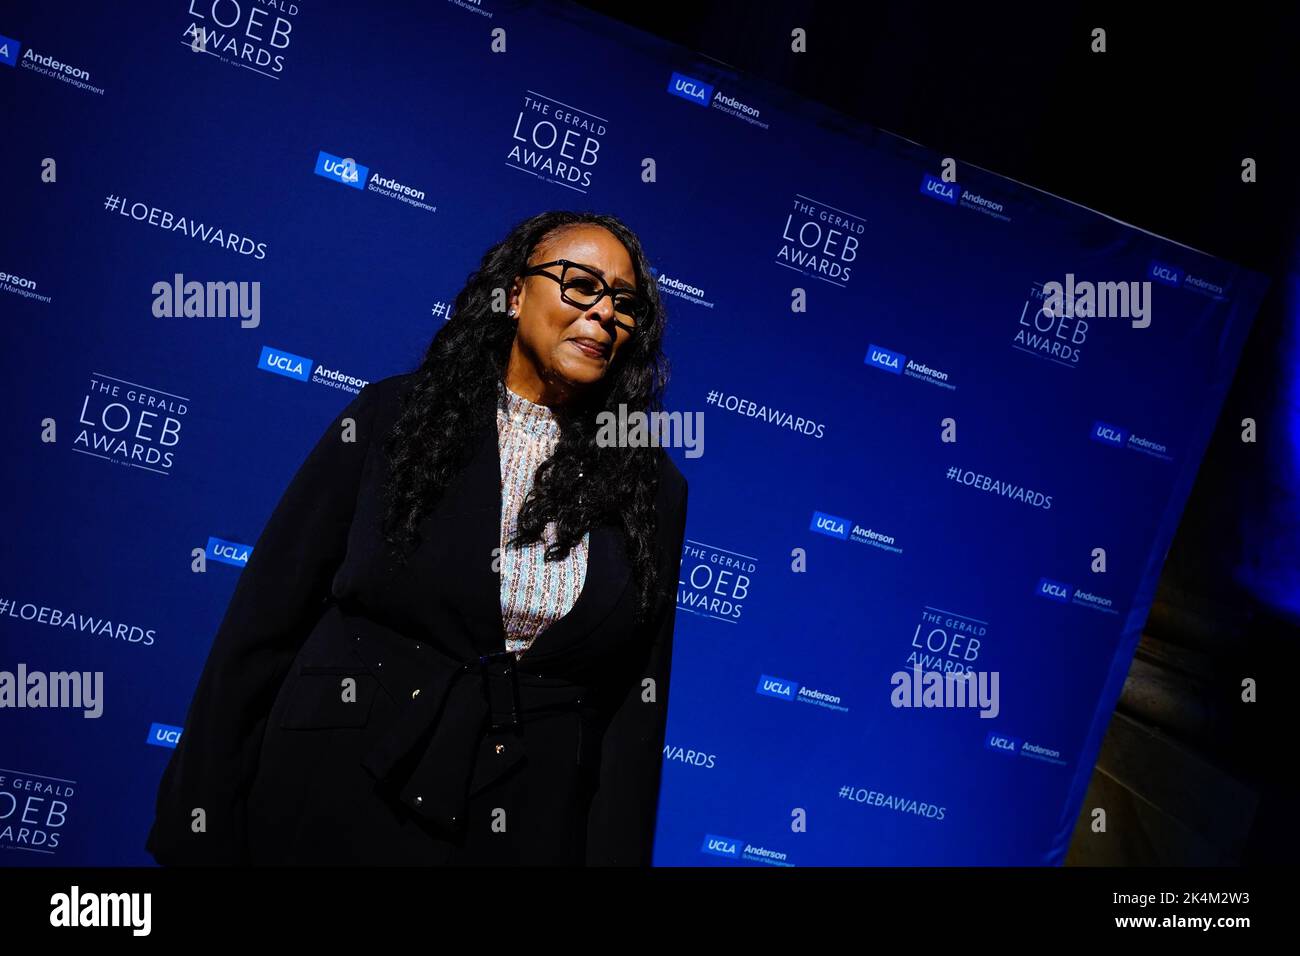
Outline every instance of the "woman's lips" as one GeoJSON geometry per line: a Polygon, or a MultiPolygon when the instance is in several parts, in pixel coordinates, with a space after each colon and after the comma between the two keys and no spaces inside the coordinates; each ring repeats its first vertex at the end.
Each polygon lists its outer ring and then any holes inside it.
{"type": "Polygon", "coordinates": [[[595,358],[602,358],[606,357],[606,350],[595,346],[585,341],[580,341],[572,338],[570,341],[587,356],[595,358]]]}

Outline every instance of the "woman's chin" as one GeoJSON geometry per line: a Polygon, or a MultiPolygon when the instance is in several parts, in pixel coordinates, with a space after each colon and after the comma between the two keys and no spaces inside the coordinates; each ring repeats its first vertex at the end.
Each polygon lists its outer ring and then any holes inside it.
{"type": "Polygon", "coordinates": [[[567,361],[557,368],[558,376],[575,388],[583,388],[601,380],[606,372],[607,365],[602,361],[593,360],[585,361],[580,359],[576,361],[567,361]]]}

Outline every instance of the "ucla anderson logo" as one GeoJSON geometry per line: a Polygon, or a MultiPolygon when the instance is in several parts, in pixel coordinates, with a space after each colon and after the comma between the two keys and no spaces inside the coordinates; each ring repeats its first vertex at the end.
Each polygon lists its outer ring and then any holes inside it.
{"type": "Polygon", "coordinates": [[[1046,578],[1041,578],[1036,592],[1037,596],[1043,597],[1063,602],[1069,602],[1071,595],[1071,589],[1069,585],[1046,578]]]}
{"type": "Polygon", "coordinates": [[[1124,429],[1098,421],[1094,423],[1091,433],[1092,439],[1117,447],[1124,447],[1128,441],[1129,433],[1124,429]]]}
{"type": "Polygon", "coordinates": [[[154,722],[151,725],[146,744],[170,748],[175,748],[179,742],[183,728],[154,722]]]}
{"type": "Polygon", "coordinates": [[[1125,448],[1165,461],[1174,461],[1167,445],[1135,434],[1125,429],[1096,420],[1091,428],[1090,437],[1094,440],[1114,447],[1125,448]]]}
{"type": "Polygon", "coordinates": [[[707,834],[701,847],[702,852],[733,859],[739,858],[739,839],[710,834],[707,834]]]}
{"type": "Polygon", "coordinates": [[[884,348],[871,343],[863,362],[893,373],[901,375],[906,362],[905,355],[884,348]]]}
{"type": "Polygon", "coordinates": [[[1021,742],[1016,738],[997,732],[990,732],[986,739],[986,747],[993,750],[1003,753],[1016,754],[1020,749],[1021,742]]]}
{"type": "Polygon", "coordinates": [[[216,537],[209,537],[206,550],[208,559],[224,563],[241,568],[245,567],[252,550],[252,546],[245,544],[224,540],[216,537]]]}
{"type": "Polygon", "coordinates": [[[351,160],[346,160],[320,150],[315,168],[315,173],[324,177],[350,186],[357,189],[364,190],[368,175],[368,167],[362,166],[351,160]]]}
{"type": "Polygon", "coordinates": [[[998,732],[990,732],[987,737],[985,746],[989,749],[1002,753],[1036,760],[1060,766],[1066,765],[1061,752],[1057,749],[1036,744],[1025,739],[1017,738],[998,732]]]}
{"type": "Polygon", "coordinates": [[[5,36],[0,36],[0,63],[13,67],[15,67],[21,45],[19,41],[5,36]]]}
{"type": "Polygon", "coordinates": [[[673,71],[667,90],[671,94],[682,98],[701,106],[708,107],[714,91],[713,86],[704,82],[673,71]]]}
{"type": "Polygon", "coordinates": [[[258,368],[267,371],[286,376],[301,381],[309,381],[313,365],[313,360],[268,347],[263,347],[258,364],[258,368]]]}
{"type": "Polygon", "coordinates": [[[760,675],[760,679],[755,692],[787,701],[792,701],[798,683],[780,678],[767,675],[760,675]]]}
{"type": "Polygon", "coordinates": [[[1182,279],[1182,272],[1175,267],[1153,260],[1149,267],[1149,274],[1152,279],[1174,287],[1180,287],[1182,279]]]}
{"type": "Polygon", "coordinates": [[[810,530],[843,540],[848,539],[850,520],[815,511],[810,526],[810,530]]]}
{"type": "Polygon", "coordinates": [[[923,195],[954,205],[958,204],[957,186],[953,183],[948,183],[930,174],[925,174],[921,184],[920,190],[923,195]]]}

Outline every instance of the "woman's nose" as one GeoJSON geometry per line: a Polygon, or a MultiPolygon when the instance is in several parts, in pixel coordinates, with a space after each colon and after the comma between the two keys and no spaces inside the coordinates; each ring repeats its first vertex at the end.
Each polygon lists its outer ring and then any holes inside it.
{"type": "Polygon", "coordinates": [[[604,297],[592,306],[588,314],[595,318],[602,326],[607,325],[615,316],[615,310],[612,300],[608,297],[604,297]]]}

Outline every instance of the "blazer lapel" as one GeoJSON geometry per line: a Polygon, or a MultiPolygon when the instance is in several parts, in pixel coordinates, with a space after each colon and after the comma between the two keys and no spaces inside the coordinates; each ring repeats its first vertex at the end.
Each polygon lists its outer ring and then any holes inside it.
{"type": "Polygon", "coordinates": [[[587,569],[583,587],[572,610],[543,630],[520,659],[521,665],[540,666],[567,655],[580,645],[606,618],[618,602],[631,580],[630,567],[625,555],[621,529],[609,524],[602,524],[590,530],[587,569]]]}
{"type": "MultiPolygon", "coordinates": [[[[462,570],[468,616],[472,619],[475,649],[482,654],[504,652],[505,630],[500,596],[501,588],[498,557],[503,509],[500,454],[495,419],[491,428],[482,428],[476,451],[455,484],[462,506],[454,510],[452,519],[455,529],[442,529],[441,533],[452,532],[466,563],[462,570]]],[[[577,646],[609,615],[630,582],[631,575],[620,527],[605,522],[591,529],[586,573],[582,590],[572,610],[543,630],[520,659],[520,664],[545,664],[577,646]]]]}

